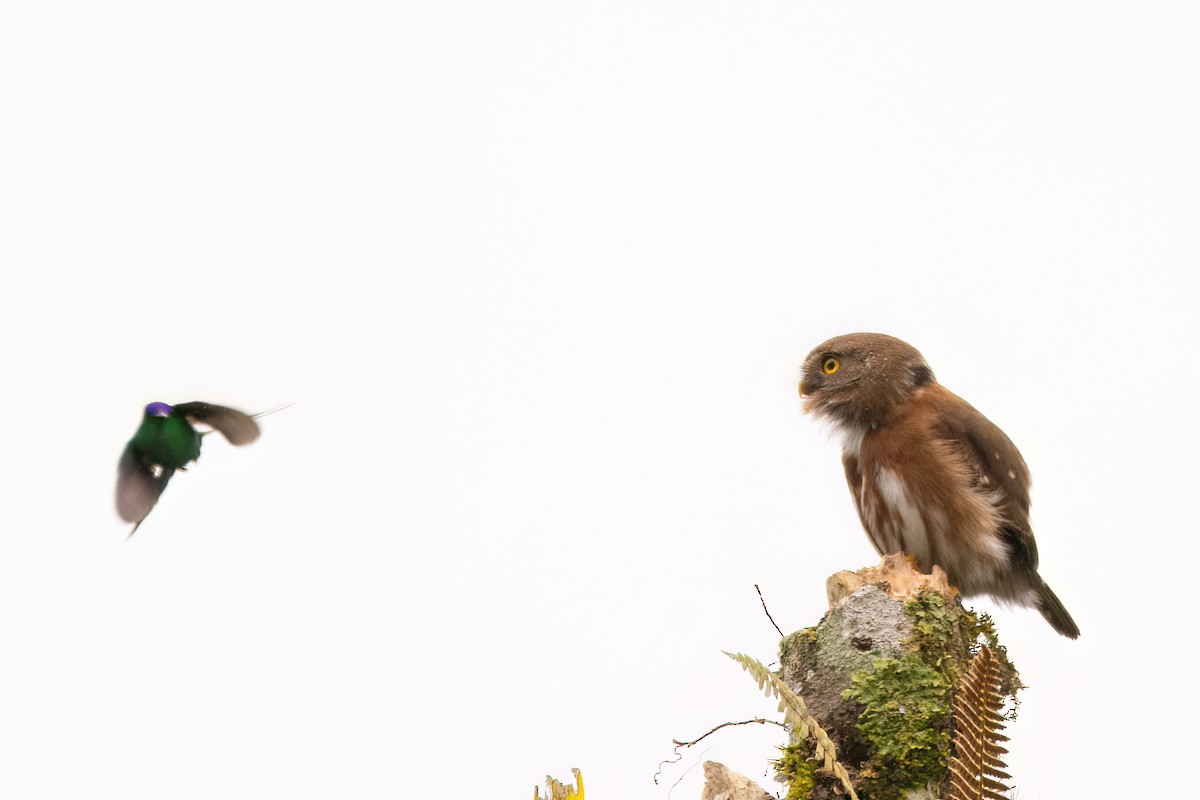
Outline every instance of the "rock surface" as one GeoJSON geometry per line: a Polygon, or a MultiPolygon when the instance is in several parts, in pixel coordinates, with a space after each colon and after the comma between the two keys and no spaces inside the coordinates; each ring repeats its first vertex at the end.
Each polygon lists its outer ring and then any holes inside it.
{"type": "Polygon", "coordinates": [[[769,794],[748,777],[732,771],[719,762],[704,761],[705,784],[700,800],[774,800],[773,796],[769,794]]]}

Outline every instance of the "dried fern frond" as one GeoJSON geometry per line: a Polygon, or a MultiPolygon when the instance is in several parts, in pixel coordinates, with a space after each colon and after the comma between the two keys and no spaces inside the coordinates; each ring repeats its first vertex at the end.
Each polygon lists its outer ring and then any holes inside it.
{"type": "Polygon", "coordinates": [[[577,789],[563,784],[547,774],[546,780],[548,793],[544,799],[540,795],[536,786],[533,800],[584,800],[584,787],[580,769],[571,768],[576,780],[577,789]]]}
{"type": "Polygon", "coordinates": [[[849,793],[851,800],[859,800],[844,766],[837,761],[835,745],[821,726],[808,712],[804,701],[781,679],[756,659],[747,655],[724,653],[739,663],[757,682],[760,689],[769,697],[779,698],[779,710],[784,713],[784,721],[800,739],[812,738],[814,745],[815,759],[823,763],[824,768],[838,779],[849,793]]]}
{"type": "Polygon", "coordinates": [[[1001,713],[1005,697],[1001,693],[999,667],[990,648],[984,645],[976,656],[961,683],[953,705],[953,713],[956,730],[954,741],[955,755],[950,764],[951,777],[947,800],[1003,800],[1008,788],[1002,781],[1011,778],[1001,757],[1008,751],[998,744],[1009,740],[1001,734],[1005,721],[1001,713]]]}

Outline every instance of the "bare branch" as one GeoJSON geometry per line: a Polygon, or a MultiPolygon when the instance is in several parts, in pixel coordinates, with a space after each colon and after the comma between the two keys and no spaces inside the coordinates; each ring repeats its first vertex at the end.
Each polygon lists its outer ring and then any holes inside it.
{"type": "Polygon", "coordinates": [[[784,635],[779,627],[775,622],[768,609],[759,586],[755,584],[755,588],[758,593],[763,609],[771,623],[775,628],[781,637],[781,639],[784,635]]]}
{"type": "Polygon", "coordinates": [[[756,718],[754,719],[738,722],[727,722],[715,727],[695,740],[691,741],[683,741],[673,740],[673,744],[677,747],[684,747],[693,746],[708,736],[723,728],[731,726],[739,726],[749,724],[773,724],[783,728],[787,728],[784,724],[780,722],[763,718],[756,718]]]}
{"type": "Polygon", "coordinates": [[[661,761],[653,778],[654,783],[658,786],[658,778],[664,766],[677,763],[681,760],[682,756],[679,750],[680,747],[689,747],[698,743],[710,735],[723,728],[731,726],[738,726],[750,724],[774,724],[786,730],[787,726],[779,722],[762,718],[757,718],[739,722],[727,722],[717,726],[693,741],[686,741],[673,740],[674,759],[661,761]]]}

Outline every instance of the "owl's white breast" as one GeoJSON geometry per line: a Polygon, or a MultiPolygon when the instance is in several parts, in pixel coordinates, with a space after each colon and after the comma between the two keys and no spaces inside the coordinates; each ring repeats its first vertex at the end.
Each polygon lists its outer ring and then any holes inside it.
{"type": "Polygon", "coordinates": [[[839,439],[844,453],[855,458],[860,458],[861,448],[866,431],[859,427],[833,423],[833,434],[839,439]]]}
{"type": "Polygon", "coordinates": [[[880,496],[890,519],[890,528],[899,535],[903,551],[915,557],[920,564],[931,564],[933,555],[925,520],[920,510],[909,493],[903,481],[897,473],[888,468],[880,467],[877,472],[876,481],[880,496]]]}

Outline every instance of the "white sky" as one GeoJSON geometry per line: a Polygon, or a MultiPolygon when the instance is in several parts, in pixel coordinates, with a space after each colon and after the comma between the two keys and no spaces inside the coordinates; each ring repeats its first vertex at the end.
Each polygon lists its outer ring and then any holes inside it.
{"type": "Polygon", "coordinates": [[[6,426],[0,471],[0,797],[253,798],[527,797],[544,776],[582,767],[590,799],[667,798],[698,798],[701,753],[760,779],[783,733],[758,726],[719,733],[650,782],[671,741],[774,710],[722,648],[773,660],[778,638],[760,610],[756,582],[785,631],[818,622],[827,574],[876,562],[845,488],[836,444],[798,410],[797,366],[815,343],[855,329],[890,332],[920,347],[943,382],[1004,427],[1031,464],[1042,571],[1084,630],[1078,643],[1056,636],[1035,611],[1000,609],[984,598],[1028,684],[1009,762],[1023,799],[1108,796],[1147,750],[1164,785],[1194,758],[1196,703],[1183,677],[1195,673],[1195,430],[1200,13],[1192,3],[438,3],[39,3],[9,7],[0,37],[0,263],[5,271],[0,332],[6,426]],[[292,400],[253,446],[238,451],[214,436],[129,544],[111,505],[117,458],[150,400],[219,402],[253,412],[292,400]]]}

